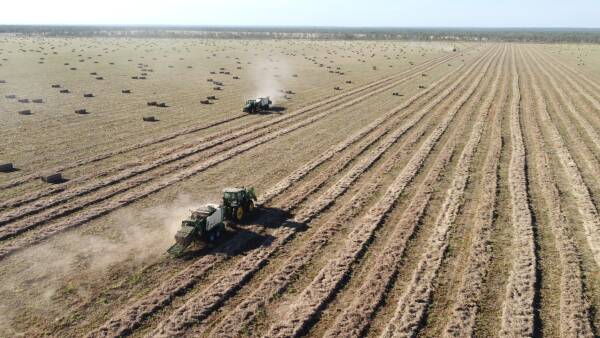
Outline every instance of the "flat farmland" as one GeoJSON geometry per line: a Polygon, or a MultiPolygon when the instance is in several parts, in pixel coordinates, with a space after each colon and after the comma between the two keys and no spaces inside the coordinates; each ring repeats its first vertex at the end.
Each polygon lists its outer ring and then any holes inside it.
{"type": "Polygon", "coordinates": [[[600,182],[600,64],[595,61],[600,49],[595,45],[362,41],[99,38],[41,38],[8,36],[0,38],[0,163],[13,163],[15,170],[0,173],[0,336],[120,337],[361,336],[409,337],[518,336],[597,336],[600,332],[600,182]],[[188,210],[219,199],[226,186],[254,186],[258,193],[258,210],[247,224],[228,225],[226,233],[217,243],[195,244],[180,258],[165,253],[188,210]],[[270,95],[274,108],[260,115],[241,112],[245,99],[270,95]],[[44,183],[40,178],[59,171],[64,179],[58,184],[44,183]],[[156,123],[141,120],[154,115],[156,123]],[[166,107],[149,106],[153,100],[166,107]]]}

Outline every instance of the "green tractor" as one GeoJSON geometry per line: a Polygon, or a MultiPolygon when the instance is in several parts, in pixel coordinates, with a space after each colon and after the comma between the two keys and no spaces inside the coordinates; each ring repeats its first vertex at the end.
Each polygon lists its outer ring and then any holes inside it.
{"type": "Polygon", "coordinates": [[[218,240],[225,228],[226,222],[239,223],[243,223],[254,211],[255,207],[256,195],[253,188],[226,188],[223,192],[223,199],[221,205],[213,204],[206,204],[195,210],[191,210],[191,215],[186,219],[182,221],[181,227],[175,235],[175,239],[176,243],[167,250],[168,253],[177,256],[181,255],[190,244],[195,240],[202,240],[206,242],[214,242],[218,240]]]}
{"type": "Polygon", "coordinates": [[[268,110],[269,109],[272,102],[269,97],[262,97],[255,99],[247,100],[246,104],[243,109],[244,112],[253,113],[255,113],[268,110]]]}

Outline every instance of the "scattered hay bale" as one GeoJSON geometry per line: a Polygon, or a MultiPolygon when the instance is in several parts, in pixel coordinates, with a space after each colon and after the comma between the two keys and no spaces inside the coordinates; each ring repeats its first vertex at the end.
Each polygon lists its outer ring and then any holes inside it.
{"type": "Polygon", "coordinates": [[[422,89],[427,88],[423,85],[419,85],[418,88],[422,89]]]}
{"type": "Polygon", "coordinates": [[[211,100],[216,100],[216,96],[212,95],[206,97],[208,98],[206,99],[211,100]]]}
{"type": "Polygon", "coordinates": [[[217,86],[212,88],[214,89],[212,90],[221,90],[221,87],[217,86]]]}
{"type": "Polygon", "coordinates": [[[19,114],[24,115],[29,115],[33,114],[31,112],[31,110],[22,110],[18,112],[19,114]]]}
{"type": "Polygon", "coordinates": [[[239,76],[233,76],[233,80],[234,79],[238,80],[239,78],[239,76]]]}
{"type": "Polygon", "coordinates": [[[126,90],[122,90],[122,93],[125,94],[130,94],[131,92],[131,90],[127,89],[126,90]]]}
{"type": "Polygon", "coordinates": [[[104,78],[100,76],[101,77],[96,77],[96,80],[103,80],[104,78]]]}
{"type": "Polygon", "coordinates": [[[76,112],[74,113],[79,114],[88,114],[89,112],[88,113],[86,109],[78,109],[74,111],[76,112]]]}
{"type": "Polygon", "coordinates": [[[159,121],[154,117],[156,116],[144,116],[143,119],[143,121],[148,122],[155,122],[159,121]]]}
{"type": "Polygon", "coordinates": [[[340,90],[342,89],[338,86],[334,87],[334,90],[340,90]]]}
{"type": "Polygon", "coordinates": [[[59,84],[52,84],[51,87],[54,88],[59,88],[62,86],[59,84]]]}
{"type": "Polygon", "coordinates": [[[43,103],[43,99],[33,99],[32,102],[35,103],[43,103]]]}
{"type": "Polygon", "coordinates": [[[7,82],[4,80],[0,80],[0,84],[4,84],[7,82]]]}
{"type": "Polygon", "coordinates": [[[201,100],[200,103],[203,104],[210,104],[210,101],[208,100],[201,100]]]}
{"type": "Polygon", "coordinates": [[[211,78],[207,78],[207,82],[213,82],[213,79],[211,78]]]}
{"type": "Polygon", "coordinates": [[[0,163],[0,172],[11,172],[15,170],[13,163],[7,162],[9,163],[0,163]]]}
{"type": "Polygon", "coordinates": [[[75,67],[72,67],[69,69],[73,71],[76,70],[78,69],[75,67]]]}
{"type": "Polygon", "coordinates": [[[147,78],[144,76],[140,76],[139,78],[140,80],[144,80],[147,78]]]}
{"type": "Polygon", "coordinates": [[[30,101],[30,100],[25,98],[23,99],[19,99],[18,102],[23,103],[29,103],[30,101]]]}
{"type": "Polygon", "coordinates": [[[210,74],[216,74],[216,72],[212,71],[211,70],[210,74]]]}
{"type": "Polygon", "coordinates": [[[84,94],[83,96],[87,98],[95,97],[94,96],[94,94],[92,93],[84,93],[84,94]]]}
{"type": "Polygon", "coordinates": [[[15,99],[16,97],[16,95],[12,94],[8,94],[10,95],[5,95],[5,98],[10,99],[15,99]]]}
{"type": "Polygon", "coordinates": [[[55,184],[63,182],[63,178],[61,173],[53,173],[51,174],[47,174],[43,175],[40,177],[42,181],[48,183],[55,184]]]}
{"type": "Polygon", "coordinates": [[[150,101],[146,103],[148,104],[146,105],[151,106],[157,106],[157,102],[155,101],[150,101]]]}
{"type": "Polygon", "coordinates": [[[62,89],[64,90],[60,90],[60,93],[69,93],[71,92],[67,89],[62,89]]]}
{"type": "Polygon", "coordinates": [[[292,77],[296,77],[297,79],[298,75],[299,74],[293,74],[292,77]]]}
{"type": "Polygon", "coordinates": [[[95,75],[93,76],[97,75],[97,72],[91,72],[90,75],[95,75]]]}
{"type": "Polygon", "coordinates": [[[131,79],[138,79],[138,76],[132,76],[131,79]]]}
{"type": "Polygon", "coordinates": [[[393,92],[393,95],[396,96],[404,96],[398,92],[393,92]]]}
{"type": "Polygon", "coordinates": [[[350,84],[353,82],[350,80],[348,80],[344,83],[350,84]]]}

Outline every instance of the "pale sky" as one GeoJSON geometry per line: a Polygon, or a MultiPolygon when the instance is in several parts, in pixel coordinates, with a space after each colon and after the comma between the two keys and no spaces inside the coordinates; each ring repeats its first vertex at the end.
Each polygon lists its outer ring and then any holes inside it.
{"type": "Polygon", "coordinates": [[[365,1],[347,0],[214,0],[210,1],[188,0],[1,0],[0,5],[0,24],[68,24],[179,25],[231,25],[235,26],[256,25],[313,26],[456,27],[575,27],[600,28],[600,0],[504,0],[478,0],[369,0],[365,1]]]}

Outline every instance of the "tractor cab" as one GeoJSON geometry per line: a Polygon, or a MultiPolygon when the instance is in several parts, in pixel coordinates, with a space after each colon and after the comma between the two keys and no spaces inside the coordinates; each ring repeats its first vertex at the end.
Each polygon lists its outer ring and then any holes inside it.
{"type": "Polygon", "coordinates": [[[246,105],[244,106],[243,111],[246,112],[252,113],[256,111],[256,101],[252,99],[246,101],[246,105]]]}
{"type": "Polygon", "coordinates": [[[229,218],[234,221],[240,223],[244,221],[247,214],[250,214],[254,209],[254,202],[256,199],[254,189],[238,188],[227,188],[223,190],[223,205],[229,218]]]}

